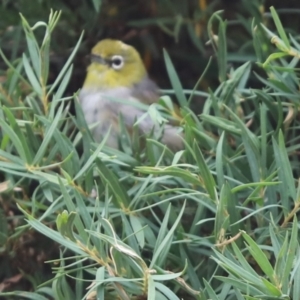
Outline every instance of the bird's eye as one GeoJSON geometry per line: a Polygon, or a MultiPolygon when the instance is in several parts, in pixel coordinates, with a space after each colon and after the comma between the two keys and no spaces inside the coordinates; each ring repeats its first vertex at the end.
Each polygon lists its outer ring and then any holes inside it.
{"type": "Polygon", "coordinates": [[[122,56],[116,55],[112,57],[111,62],[111,66],[114,68],[112,69],[119,70],[123,67],[124,63],[124,58],[122,56]]]}

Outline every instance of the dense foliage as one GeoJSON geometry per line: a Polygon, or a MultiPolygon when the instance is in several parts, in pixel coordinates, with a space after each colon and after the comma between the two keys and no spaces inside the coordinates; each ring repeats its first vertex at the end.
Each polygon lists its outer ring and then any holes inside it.
{"type": "MultiPolygon", "coordinates": [[[[286,32],[274,8],[265,15],[261,1],[240,1],[254,18],[240,16],[239,20],[226,22],[221,12],[216,12],[209,17],[201,11],[211,12],[217,8],[213,5],[206,7],[206,0],[174,6],[174,11],[183,13],[171,18],[164,17],[165,1],[149,1],[161,15],[156,18],[132,21],[125,26],[138,27],[137,36],[145,38],[144,60],[147,64],[160,45],[151,33],[143,33],[143,27],[156,25],[173,40],[185,38],[193,49],[189,52],[163,51],[165,74],[172,86],[172,91],[166,90],[158,105],[150,108],[151,116],[160,120],[163,115],[176,116],[185,132],[185,150],[175,153],[167,149],[153,136],[149,136],[145,147],[141,147],[136,134],[131,140],[123,127],[122,151],[114,150],[93,141],[83,117],[72,78],[79,68],[73,69],[72,60],[89,45],[92,32],[85,38],[72,27],[67,30],[64,25],[68,17],[67,2],[53,1],[53,5],[63,5],[66,15],[52,10],[46,23],[43,11],[32,20],[20,16],[24,33],[16,27],[4,31],[1,37],[0,112],[0,169],[1,173],[0,198],[0,296],[10,299],[235,299],[300,299],[300,255],[297,213],[300,205],[299,166],[299,79],[297,66],[300,55],[298,36],[286,32]],[[60,47],[68,47],[68,57],[63,64],[55,62],[59,52],[58,36],[67,36],[60,47]],[[208,46],[215,58],[196,58],[208,52],[208,46]],[[180,113],[170,99],[171,94],[180,106],[180,113]],[[18,37],[10,49],[11,34],[18,37]],[[201,113],[195,112],[195,104],[201,103],[201,113]],[[228,29],[231,25],[239,27],[236,33],[228,29]],[[193,19],[184,18],[184,14],[191,15],[195,6],[193,19]],[[53,63],[59,66],[59,71],[53,71],[53,63]],[[172,65],[178,58],[181,63],[172,65]],[[211,44],[205,47],[205,39],[211,44]],[[194,87],[188,87],[193,79],[194,87]],[[203,24],[207,24],[207,34],[203,24]]],[[[78,1],[82,9],[77,16],[93,11],[107,11],[115,5],[95,0],[90,3],[78,1]]],[[[7,0],[1,7],[18,5],[7,0]]],[[[82,21],[82,28],[95,28],[82,21]]],[[[21,7],[26,13],[26,5],[20,0],[21,7]]],[[[38,1],[46,6],[48,1],[38,1]]]]}

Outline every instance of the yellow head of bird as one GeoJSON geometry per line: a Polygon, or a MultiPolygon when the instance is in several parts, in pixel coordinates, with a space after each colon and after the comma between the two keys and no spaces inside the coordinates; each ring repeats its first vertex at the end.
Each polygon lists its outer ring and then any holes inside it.
{"type": "Polygon", "coordinates": [[[140,82],[147,74],[146,70],[139,54],[135,49],[135,48],[118,40],[106,39],[97,43],[93,48],[91,54],[91,61],[92,61],[87,70],[87,76],[84,84],[84,88],[89,88],[103,90],[113,89],[119,87],[130,87],[140,82]]]}

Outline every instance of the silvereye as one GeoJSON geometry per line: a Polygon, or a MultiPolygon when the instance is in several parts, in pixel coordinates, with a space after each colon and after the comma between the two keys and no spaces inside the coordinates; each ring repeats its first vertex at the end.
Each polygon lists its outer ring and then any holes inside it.
{"type": "MultiPolygon", "coordinates": [[[[134,123],[146,112],[133,104],[139,102],[150,105],[159,99],[158,87],[149,77],[139,54],[133,47],[117,40],[106,39],[97,43],[92,50],[91,57],[91,63],[87,70],[87,75],[82,89],[79,95],[80,102],[88,125],[95,124],[91,128],[94,137],[96,141],[100,142],[110,129],[110,133],[106,143],[109,147],[119,148],[119,141],[120,127],[118,123],[121,114],[125,125],[130,133],[134,123]]],[[[178,128],[165,124],[163,133],[161,138],[161,142],[173,150],[179,150],[184,146],[178,128]]],[[[147,134],[154,130],[159,129],[154,124],[150,116],[139,119],[138,127],[141,134],[147,134]]]]}

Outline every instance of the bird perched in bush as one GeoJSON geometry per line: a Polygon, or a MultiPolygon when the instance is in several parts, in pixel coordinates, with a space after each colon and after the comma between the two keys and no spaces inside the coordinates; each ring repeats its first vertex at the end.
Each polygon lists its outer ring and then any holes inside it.
{"type": "MultiPolygon", "coordinates": [[[[134,104],[141,103],[149,105],[156,102],[159,98],[158,87],[148,76],[146,69],[138,52],[131,46],[117,40],[106,39],[97,43],[92,50],[91,57],[91,63],[88,68],[86,77],[83,87],[80,92],[79,99],[88,125],[95,124],[91,128],[94,137],[96,141],[100,142],[110,129],[110,133],[106,143],[109,147],[119,148],[119,144],[120,126],[119,125],[120,115],[122,115],[123,121],[129,133],[137,120],[139,119],[138,126],[140,134],[147,134],[154,130],[159,130],[158,126],[154,124],[149,114],[140,119],[146,112],[134,104]]],[[[161,142],[173,150],[178,150],[182,148],[183,144],[181,136],[177,128],[165,123],[164,127],[161,142]]]]}

